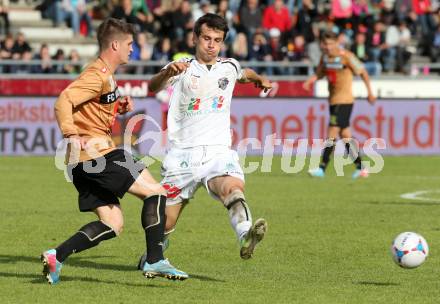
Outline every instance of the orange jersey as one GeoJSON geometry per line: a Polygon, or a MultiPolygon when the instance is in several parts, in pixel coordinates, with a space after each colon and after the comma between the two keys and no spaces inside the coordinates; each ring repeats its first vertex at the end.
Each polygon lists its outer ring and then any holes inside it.
{"type": "Polygon", "coordinates": [[[85,138],[88,142],[86,149],[80,151],[79,158],[74,161],[70,160],[69,163],[80,161],[80,162],[101,156],[115,149],[115,145],[111,137],[111,129],[117,114],[119,93],[115,79],[102,59],[99,58],[87,66],[77,79],[70,84],[60,95],[55,104],[55,111],[58,124],[64,137],[75,135],[85,138]]]}
{"type": "Polygon", "coordinates": [[[352,88],[353,74],[358,75],[363,71],[363,64],[356,58],[354,54],[346,50],[340,50],[339,55],[334,57],[323,55],[317,68],[317,74],[318,78],[322,78],[326,76],[328,81],[329,97],[329,102],[331,105],[336,104],[349,104],[353,103],[354,99],[352,92],[352,88]]]}

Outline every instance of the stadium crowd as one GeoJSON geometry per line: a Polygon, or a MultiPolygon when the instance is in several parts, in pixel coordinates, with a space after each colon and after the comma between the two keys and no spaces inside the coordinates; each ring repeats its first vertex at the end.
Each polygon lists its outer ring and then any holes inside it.
{"type": "MultiPolygon", "coordinates": [[[[432,63],[440,60],[440,19],[439,0],[254,0],[205,0],[199,1],[177,0],[129,0],[109,1],[63,0],[45,0],[36,6],[44,18],[51,19],[55,28],[66,22],[77,36],[95,36],[92,20],[100,20],[110,16],[135,24],[139,32],[136,38],[132,60],[152,60],[163,62],[193,54],[192,30],[195,20],[207,12],[214,12],[224,17],[231,28],[221,55],[244,61],[267,62],[278,61],[311,63],[316,66],[320,57],[319,36],[322,31],[329,29],[338,33],[339,45],[354,52],[365,65],[371,76],[383,73],[410,73],[410,57],[415,54],[429,57],[432,63]]],[[[8,17],[8,0],[0,0],[0,20],[2,36],[0,58],[21,60],[40,59],[44,62],[38,66],[3,66],[3,73],[79,73],[80,67],[73,65],[53,65],[50,60],[59,59],[81,60],[76,51],[66,55],[61,48],[54,54],[49,54],[47,44],[43,42],[39,50],[32,50],[21,32],[12,37],[8,17]]],[[[303,74],[307,69],[274,67],[260,67],[257,71],[268,75],[303,74]]],[[[125,71],[131,73],[154,72],[152,68],[134,68],[125,71]]]]}

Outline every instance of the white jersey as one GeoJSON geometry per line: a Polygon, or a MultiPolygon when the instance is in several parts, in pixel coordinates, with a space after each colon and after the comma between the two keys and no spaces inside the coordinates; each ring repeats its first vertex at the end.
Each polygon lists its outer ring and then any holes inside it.
{"type": "Polygon", "coordinates": [[[183,73],[170,79],[170,83],[173,87],[173,92],[170,100],[168,116],[168,140],[171,146],[177,148],[185,148],[201,146],[221,145],[231,147],[230,112],[231,100],[236,81],[243,78],[241,67],[235,59],[219,59],[209,70],[206,65],[198,63],[196,59],[184,59],[180,61],[191,63],[188,69],[183,73]]]}

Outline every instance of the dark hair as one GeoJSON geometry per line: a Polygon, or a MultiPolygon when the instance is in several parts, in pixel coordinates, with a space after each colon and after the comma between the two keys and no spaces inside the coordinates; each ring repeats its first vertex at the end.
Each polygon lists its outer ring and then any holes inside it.
{"type": "Polygon", "coordinates": [[[338,35],[334,32],[332,31],[326,31],[322,33],[320,37],[320,41],[323,41],[328,39],[333,40],[337,40],[338,35]]]}
{"type": "Polygon", "coordinates": [[[199,37],[201,33],[201,29],[203,24],[206,24],[207,27],[213,29],[223,31],[224,35],[223,38],[224,40],[229,30],[226,20],[222,17],[218,15],[210,13],[208,13],[198,19],[195,24],[194,29],[194,33],[195,33],[197,37],[199,37]]]}
{"type": "Polygon", "coordinates": [[[113,18],[108,18],[102,22],[99,26],[97,30],[97,38],[99,46],[100,51],[107,49],[112,41],[118,38],[117,36],[129,34],[130,35],[135,35],[135,29],[133,25],[122,20],[117,19],[113,18]]]}

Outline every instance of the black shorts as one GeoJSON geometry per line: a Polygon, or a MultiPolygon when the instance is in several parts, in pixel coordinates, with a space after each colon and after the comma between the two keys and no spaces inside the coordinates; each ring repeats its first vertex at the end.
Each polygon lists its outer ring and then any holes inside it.
{"type": "Polygon", "coordinates": [[[80,212],[92,211],[98,207],[113,204],[119,204],[118,197],[122,198],[140,174],[146,168],[142,163],[134,161],[132,155],[122,149],[118,149],[110,152],[99,158],[69,166],[69,170],[74,184],[79,194],[78,200],[80,212]]]}
{"type": "Polygon", "coordinates": [[[336,105],[330,105],[329,109],[330,111],[330,117],[329,126],[332,126],[339,127],[342,129],[350,126],[350,118],[353,106],[353,104],[338,104],[336,105]]]}

